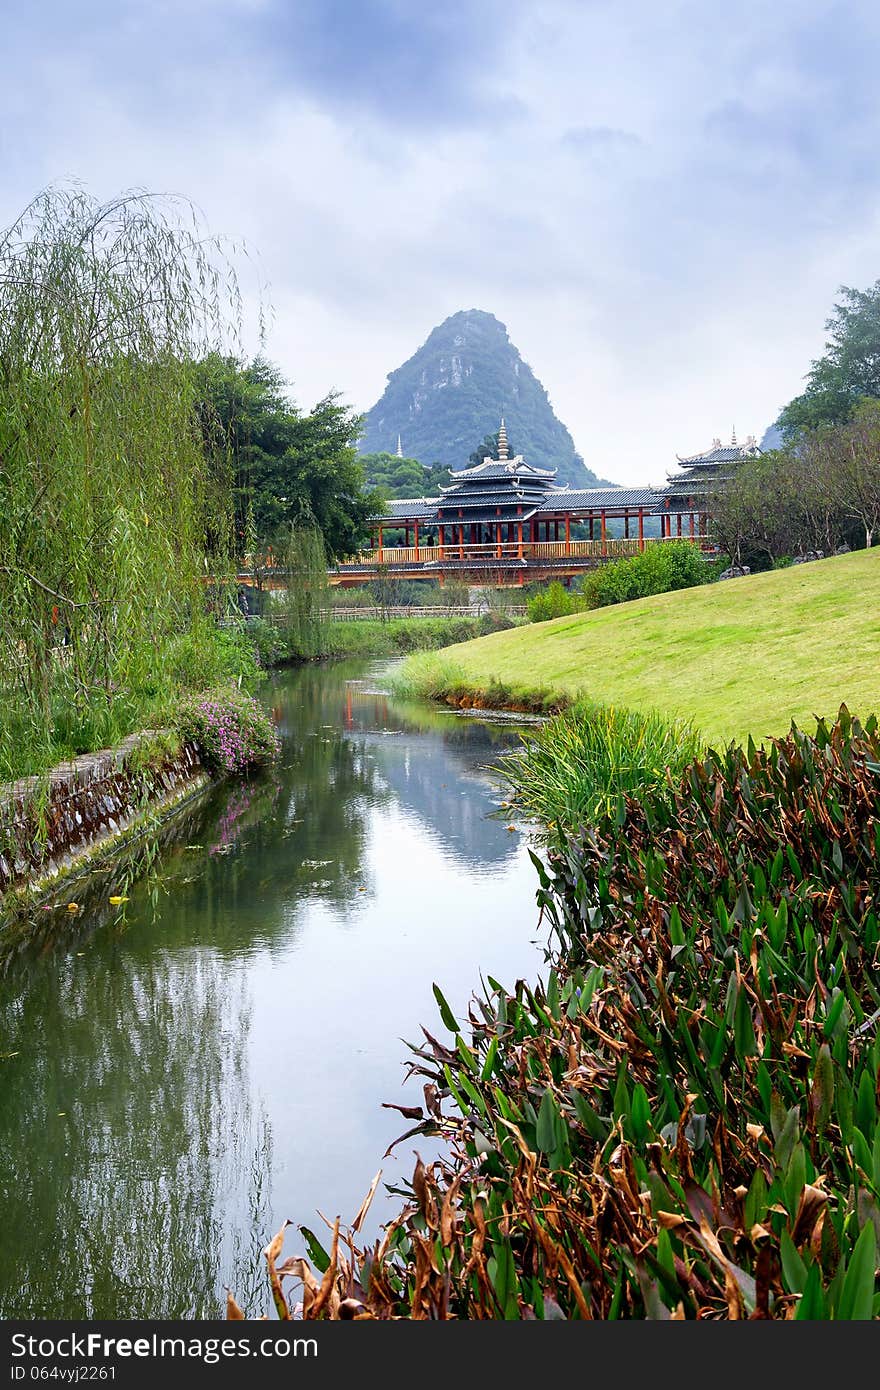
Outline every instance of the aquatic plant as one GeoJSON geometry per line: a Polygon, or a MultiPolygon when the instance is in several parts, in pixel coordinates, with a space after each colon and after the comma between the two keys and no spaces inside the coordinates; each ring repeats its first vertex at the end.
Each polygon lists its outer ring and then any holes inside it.
{"type": "Polygon", "coordinates": [[[283,1231],[266,1251],[278,1315],[290,1316],[281,1278],[300,1281],[304,1317],[866,1320],[880,1316],[876,1247],[880,1228],[880,1125],[878,1121],[880,892],[880,741],[876,719],[859,726],[843,708],[834,726],[819,724],[813,737],[796,728],[767,747],[730,747],[693,761],[677,785],[656,786],[552,847],[547,865],[538,860],[541,906],[552,927],[547,983],[506,989],[494,979],[460,1022],[434,987],[449,1043],[430,1035],[412,1049],[411,1069],[424,1083],[424,1105],[399,1107],[419,1134],[445,1137],[448,1155],[426,1166],[418,1160],[401,1211],[370,1250],[335,1228],[330,1251],[303,1229],[307,1256],[278,1267],[283,1231]]]}
{"type": "Polygon", "coordinates": [[[544,826],[574,828],[621,809],[627,797],[636,797],[674,777],[679,777],[688,763],[699,753],[701,744],[696,734],[685,724],[665,719],[656,713],[592,705],[583,701],[524,736],[523,748],[503,755],[500,764],[520,811],[544,826]]]}

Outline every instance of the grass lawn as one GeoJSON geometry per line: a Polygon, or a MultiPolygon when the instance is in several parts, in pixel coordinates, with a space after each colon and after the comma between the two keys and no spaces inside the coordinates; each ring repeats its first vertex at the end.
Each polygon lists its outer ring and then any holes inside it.
{"type": "Polygon", "coordinates": [[[503,632],[448,648],[434,658],[478,690],[494,679],[522,692],[539,688],[582,694],[593,700],[686,718],[711,741],[741,739],[751,733],[756,740],[785,731],[793,717],[809,732],[815,716],[833,716],[842,702],[861,717],[880,710],[880,550],[875,549],[689,590],[675,592],[503,632]]]}

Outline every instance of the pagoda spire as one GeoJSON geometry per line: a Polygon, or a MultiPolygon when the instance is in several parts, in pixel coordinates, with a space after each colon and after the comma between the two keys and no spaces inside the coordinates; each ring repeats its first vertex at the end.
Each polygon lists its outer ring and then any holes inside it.
{"type": "Polygon", "coordinates": [[[507,461],[509,457],[508,439],[504,419],[502,416],[498,436],[498,461],[503,462],[507,461]]]}
{"type": "Polygon", "coordinates": [[[735,447],[737,444],[735,425],[732,428],[731,447],[735,447]]]}
{"type": "Polygon", "coordinates": [[[403,457],[402,445],[401,436],[399,432],[398,437],[396,455],[399,459],[403,457]]]}

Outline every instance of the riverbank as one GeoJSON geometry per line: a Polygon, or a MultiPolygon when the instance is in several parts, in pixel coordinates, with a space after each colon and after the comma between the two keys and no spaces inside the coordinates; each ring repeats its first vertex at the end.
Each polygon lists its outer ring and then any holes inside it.
{"type": "Polygon", "coordinates": [[[409,658],[397,679],[403,693],[461,704],[540,710],[567,705],[584,698],[596,705],[633,708],[690,724],[711,743],[784,733],[793,718],[806,729],[817,715],[833,719],[841,703],[867,717],[878,705],[876,672],[880,662],[880,553],[870,550],[752,576],[664,594],[499,633],[451,648],[441,655],[409,658]]]}
{"type": "Polygon", "coordinates": [[[145,825],[159,822],[188,797],[203,788],[210,780],[197,745],[166,732],[145,731],[125,739],[119,746],[78,757],[42,776],[24,779],[0,789],[0,908],[7,913],[101,858],[122,849],[128,839],[145,825]]]}

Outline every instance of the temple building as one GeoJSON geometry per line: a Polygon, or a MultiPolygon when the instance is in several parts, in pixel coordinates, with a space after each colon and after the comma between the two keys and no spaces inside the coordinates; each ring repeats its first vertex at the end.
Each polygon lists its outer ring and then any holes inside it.
{"type": "Polygon", "coordinates": [[[754,436],[749,436],[741,447],[737,442],[735,428],[729,445],[723,447],[719,438],[714,439],[710,449],[694,456],[678,459],[679,469],[673,473],[668,473],[661,516],[661,536],[682,536],[682,518],[686,513],[692,524],[695,515],[701,519],[696,531],[704,533],[707,528],[708,500],[715,489],[733,478],[738,467],[744,462],[760,455],[754,436]]]}
{"type": "Polygon", "coordinates": [[[723,448],[717,439],[709,451],[679,460],[680,470],[668,475],[666,487],[573,489],[555,484],[556,471],[532,466],[520,455],[510,456],[506,427],[502,418],[496,456],[454,473],[438,496],[390,500],[384,512],[369,519],[370,549],[334,570],[333,583],[364,584],[381,567],[399,578],[443,578],[452,572],[475,583],[518,584],[554,577],[569,579],[609,559],[633,555],[652,544],[681,537],[710,548],[707,500],[715,486],[732,475],[739,463],[760,453],[753,438],[723,448]]]}

